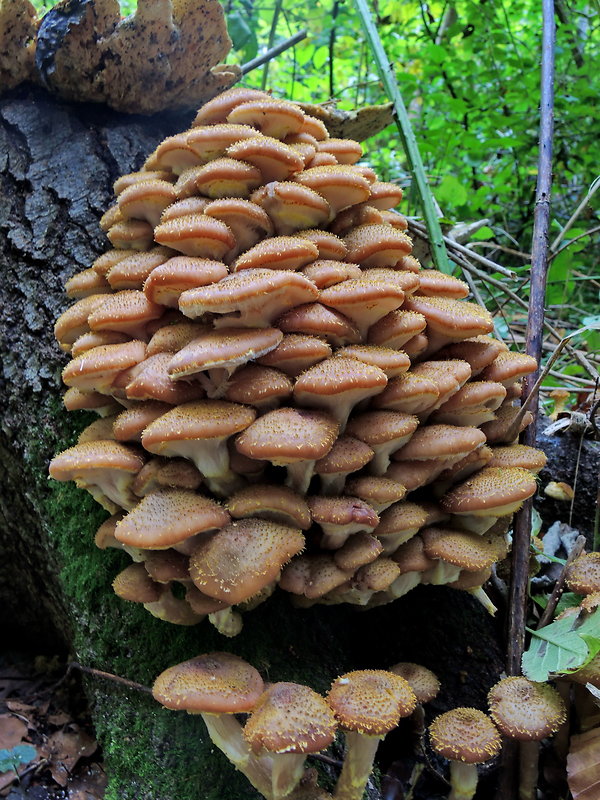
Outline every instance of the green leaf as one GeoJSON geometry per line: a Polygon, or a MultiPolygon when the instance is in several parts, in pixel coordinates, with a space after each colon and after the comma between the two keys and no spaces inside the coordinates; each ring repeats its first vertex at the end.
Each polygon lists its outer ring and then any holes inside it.
{"type": "Polygon", "coordinates": [[[523,656],[522,663],[523,673],[532,680],[542,682],[548,680],[550,676],[565,674],[575,671],[585,665],[600,649],[600,608],[581,621],[581,616],[571,616],[558,620],[537,631],[528,630],[532,635],[530,646],[523,656]]]}
{"type": "Polygon", "coordinates": [[[492,239],[495,235],[493,230],[487,226],[483,226],[473,234],[471,238],[472,240],[481,241],[492,239]]]}
{"type": "Polygon", "coordinates": [[[12,770],[16,770],[19,765],[28,763],[36,757],[37,753],[36,749],[32,745],[22,744],[9,749],[0,749],[0,774],[12,770]]]}
{"type": "Polygon", "coordinates": [[[445,175],[436,191],[436,195],[442,206],[446,203],[456,206],[463,205],[467,199],[467,191],[463,184],[458,179],[452,175],[445,175]]]}

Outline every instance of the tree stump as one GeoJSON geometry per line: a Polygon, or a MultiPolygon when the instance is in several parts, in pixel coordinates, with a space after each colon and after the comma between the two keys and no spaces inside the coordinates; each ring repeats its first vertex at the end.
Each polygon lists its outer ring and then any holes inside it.
{"type": "MultiPolygon", "coordinates": [[[[3,420],[0,435],[2,518],[0,533],[0,604],[4,634],[39,650],[66,648],[80,663],[150,686],[157,674],[170,665],[210,650],[229,650],[250,661],[270,681],[299,681],[323,693],[339,672],[360,668],[384,668],[400,660],[420,661],[441,676],[442,691],[429,714],[460,704],[485,707],[485,694],[502,669],[499,625],[467,594],[440,587],[421,587],[393,604],[365,612],[347,606],[295,609],[282,592],[245,616],[244,631],[233,639],[226,639],[206,622],[188,629],[168,624],[114,595],[110,581],[129,561],[123,552],[98,550],[93,543],[94,532],[107,515],[85,492],[47,479],[47,463],[55,453],[74,443],[78,432],[94,418],[85,413],[67,414],[62,407],[60,372],[67,360],[53,340],[54,319],[68,304],[62,287],[71,274],[88,266],[108,246],[97,221],[112,201],[112,183],[120,175],[138,168],[163,137],[188,127],[191,117],[166,115],[149,118],[121,115],[101,107],[60,103],[38,88],[22,87],[0,98],[0,142],[2,186],[0,193],[0,243],[3,370],[2,375],[3,420]]],[[[87,677],[86,685],[109,779],[106,800],[242,800],[258,796],[212,745],[200,718],[159,708],[149,695],[103,679],[87,677]]],[[[400,757],[391,738],[380,763],[381,770],[400,757]]],[[[370,787],[371,797],[380,797],[378,789],[370,787]]]]}

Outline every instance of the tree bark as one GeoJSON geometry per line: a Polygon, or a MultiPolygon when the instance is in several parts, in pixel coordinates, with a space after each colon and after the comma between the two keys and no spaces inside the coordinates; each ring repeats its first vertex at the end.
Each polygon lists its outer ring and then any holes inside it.
{"type": "MultiPolygon", "coordinates": [[[[244,631],[233,639],[225,639],[207,624],[185,629],[159,621],[140,608],[117,599],[109,586],[116,573],[129,562],[123,552],[97,550],[92,543],[95,530],[107,514],[83,491],[47,479],[47,463],[55,453],[73,443],[79,430],[92,419],[88,414],[65,414],[61,404],[60,370],[67,360],[53,341],[52,328],[57,315],[68,305],[62,286],[71,273],[87,267],[108,246],[97,220],[112,201],[112,183],[119,175],[136,169],[161,139],[190,125],[186,116],[127,117],[100,107],[59,103],[40,90],[26,87],[0,98],[0,239],[3,420],[0,435],[1,458],[0,601],[4,630],[40,649],[65,647],[80,663],[148,685],[167,666],[211,650],[229,650],[249,660],[269,681],[296,680],[324,693],[335,675],[354,668],[385,668],[400,660],[419,661],[439,673],[443,689],[428,715],[458,704],[485,706],[485,694],[503,667],[498,625],[469,595],[442,587],[421,587],[393,604],[363,613],[349,606],[295,609],[281,592],[245,617],[244,631]]],[[[94,676],[85,679],[109,778],[106,800],[241,800],[258,796],[212,747],[201,719],[158,707],[148,695],[94,676]]],[[[411,749],[392,737],[380,756],[381,769],[411,749]]],[[[371,798],[381,797],[377,788],[370,788],[371,798]]],[[[322,779],[332,781],[332,769],[322,779]]]]}

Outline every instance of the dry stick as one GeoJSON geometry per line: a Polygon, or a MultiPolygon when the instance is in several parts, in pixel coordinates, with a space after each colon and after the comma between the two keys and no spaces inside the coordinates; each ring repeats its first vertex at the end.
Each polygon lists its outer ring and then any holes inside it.
{"type": "Polygon", "coordinates": [[[143,685],[101,670],[84,666],[78,662],[73,661],[68,664],[66,676],[74,669],[76,669],[87,674],[89,674],[115,682],[135,690],[150,694],[153,692],[150,688],[143,685]]]}
{"type": "Polygon", "coordinates": [[[556,582],[545,609],[538,622],[536,630],[546,626],[551,620],[562,593],[565,581],[567,569],[574,560],[582,553],[586,543],[585,537],[581,535],[576,540],[556,582]]]}
{"type": "MultiPolygon", "coordinates": [[[[532,244],[530,302],[526,340],[526,352],[539,362],[542,351],[542,337],[546,286],[552,169],[555,22],[553,0],[542,0],[543,19],[541,64],[540,139],[532,244]]],[[[521,675],[521,661],[524,648],[527,600],[532,503],[529,499],[516,515],[513,533],[511,578],[509,589],[509,611],[506,671],[508,675],[521,675]]],[[[515,797],[518,772],[518,749],[507,747],[504,753],[498,788],[500,797],[504,800],[511,800],[515,797]]],[[[537,419],[537,400],[532,407],[533,421],[525,431],[523,439],[525,444],[534,445],[537,419]]],[[[527,376],[524,380],[524,396],[538,395],[532,391],[536,376],[527,376]]]]}
{"type": "Polygon", "coordinates": [[[304,29],[293,36],[266,51],[266,52],[241,66],[241,71],[243,76],[252,70],[268,62],[286,50],[303,40],[307,35],[307,30],[304,29]]]}

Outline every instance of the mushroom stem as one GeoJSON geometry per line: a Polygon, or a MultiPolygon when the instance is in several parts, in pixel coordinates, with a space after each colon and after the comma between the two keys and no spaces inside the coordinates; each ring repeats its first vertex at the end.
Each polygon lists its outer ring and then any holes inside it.
{"type": "Polygon", "coordinates": [[[496,616],[497,608],[492,601],[485,591],[482,587],[475,587],[466,590],[481,603],[486,610],[491,614],[489,615],[496,616]]]}
{"type": "Polygon", "coordinates": [[[519,791],[519,800],[535,800],[536,794],[536,787],[538,780],[538,767],[540,743],[537,739],[533,741],[521,741],[520,746],[519,791]]]}
{"type": "Polygon", "coordinates": [[[289,795],[296,787],[299,783],[304,773],[304,765],[306,758],[306,753],[277,753],[272,756],[272,796],[273,800],[281,800],[289,795]]]}
{"type": "Polygon", "coordinates": [[[271,786],[270,759],[260,759],[253,755],[242,734],[242,727],[233,714],[218,714],[202,713],[201,715],[206,725],[211,740],[226,756],[229,760],[267,800],[273,800],[271,786]]]}
{"type": "Polygon", "coordinates": [[[477,768],[476,764],[452,760],[450,764],[451,791],[448,800],[472,800],[476,792],[478,777],[477,768]]]}
{"type": "Polygon", "coordinates": [[[208,617],[211,624],[223,635],[229,637],[233,637],[237,635],[241,632],[243,625],[242,615],[236,611],[235,612],[231,606],[226,608],[209,614],[208,617]]]}
{"type": "Polygon", "coordinates": [[[340,776],[336,785],[333,796],[335,800],[361,800],[370,775],[378,746],[382,737],[363,734],[353,731],[345,730],[346,742],[346,755],[340,776]]]}

